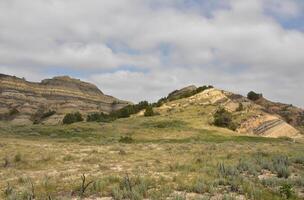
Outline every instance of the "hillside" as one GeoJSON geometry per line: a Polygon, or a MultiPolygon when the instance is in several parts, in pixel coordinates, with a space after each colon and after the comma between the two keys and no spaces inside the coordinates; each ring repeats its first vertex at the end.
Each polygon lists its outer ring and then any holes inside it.
{"type": "MultiPolygon", "coordinates": [[[[284,136],[291,137],[300,137],[299,130],[298,130],[290,124],[285,121],[286,119],[273,112],[271,113],[266,111],[264,107],[240,95],[233,94],[233,93],[213,88],[210,88],[186,98],[181,98],[171,101],[173,100],[168,101],[158,108],[154,109],[164,116],[168,116],[182,119],[190,123],[195,127],[203,128],[202,127],[214,128],[213,123],[213,117],[215,112],[221,108],[223,108],[231,113],[233,125],[236,126],[232,129],[239,134],[254,135],[270,137],[280,137],[284,136]]],[[[291,118],[294,115],[290,114],[291,118]]],[[[183,89],[179,91],[185,90],[183,89]]]]}
{"type": "Polygon", "coordinates": [[[272,102],[262,97],[254,101],[257,104],[263,107],[267,113],[280,115],[284,120],[293,126],[294,126],[304,131],[304,110],[300,108],[298,108],[290,104],[286,104],[277,102],[272,102]]]}
{"type": "Polygon", "coordinates": [[[17,124],[27,124],[32,123],[36,120],[52,124],[58,124],[66,113],[78,111],[85,115],[92,112],[103,112],[108,113],[121,108],[129,104],[128,102],[103,94],[95,85],[71,78],[67,76],[55,77],[51,79],[42,80],[40,83],[29,82],[23,79],[8,75],[0,74],[0,118],[9,120],[14,122],[17,124]],[[50,111],[53,114],[46,119],[42,116],[50,115],[50,111]]]}
{"type": "Polygon", "coordinates": [[[217,200],[228,199],[251,200],[255,199],[268,200],[285,200],[287,192],[292,191],[292,199],[299,200],[304,198],[304,140],[295,128],[288,124],[278,115],[266,112],[265,108],[242,96],[210,87],[196,87],[192,86],[171,93],[153,106],[154,116],[145,116],[141,106],[150,104],[141,103],[124,107],[127,115],[135,110],[139,112],[130,116],[104,122],[80,122],[67,125],[29,124],[23,125],[0,120],[0,187],[4,190],[0,194],[0,199],[40,199],[133,200],[191,200],[206,199],[217,200]],[[235,127],[219,127],[214,125],[214,113],[223,108],[229,112],[235,127]]]}

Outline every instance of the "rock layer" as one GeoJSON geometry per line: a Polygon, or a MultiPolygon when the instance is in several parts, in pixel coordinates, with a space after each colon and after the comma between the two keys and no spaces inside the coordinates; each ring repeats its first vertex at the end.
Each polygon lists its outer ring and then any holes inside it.
{"type": "Polygon", "coordinates": [[[55,77],[51,79],[42,80],[40,83],[31,82],[12,76],[0,74],[0,115],[10,119],[19,123],[28,123],[35,120],[39,116],[51,110],[56,112],[55,116],[49,117],[51,119],[45,119],[45,123],[58,123],[66,113],[78,111],[85,115],[95,112],[103,112],[108,113],[119,109],[129,104],[129,102],[120,100],[111,96],[103,94],[95,85],[81,81],[81,80],[71,78],[67,76],[55,77]],[[18,113],[11,113],[15,110],[18,113]]]}

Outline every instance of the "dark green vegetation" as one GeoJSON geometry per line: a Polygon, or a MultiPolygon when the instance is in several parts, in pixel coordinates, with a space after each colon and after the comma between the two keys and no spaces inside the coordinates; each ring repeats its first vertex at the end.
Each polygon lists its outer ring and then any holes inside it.
{"type": "Polygon", "coordinates": [[[148,102],[146,101],[142,101],[137,104],[131,105],[129,105],[117,111],[111,113],[110,115],[111,115],[117,118],[123,118],[130,117],[130,115],[135,114],[141,111],[142,110],[143,110],[150,106],[148,102]]]}
{"type": "Polygon", "coordinates": [[[103,113],[91,113],[93,114],[89,114],[87,117],[87,122],[110,122],[115,120],[115,117],[111,115],[103,113]]]}
{"type": "Polygon", "coordinates": [[[83,121],[83,117],[82,116],[79,112],[74,112],[76,113],[70,113],[66,114],[63,120],[63,124],[71,124],[76,122],[80,122],[83,121]]]}
{"type": "Polygon", "coordinates": [[[261,98],[262,96],[262,94],[259,94],[252,91],[251,91],[247,94],[247,98],[253,101],[255,101],[261,98]]]}
{"type": "Polygon", "coordinates": [[[110,113],[111,114],[99,113],[93,113],[88,115],[87,117],[87,121],[90,122],[94,122],[92,121],[99,122],[110,122],[120,118],[127,118],[134,114],[135,114],[141,111],[141,110],[148,109],[148,114],[151,116],[155,115],[154,114],[153,109],[150,104],[146,101],[142,101],[137,104],[131,105],[129,105],[121,109],[110,113]],[[152,108],[152,112],[151,110],[152,108]]]}
{"type": "Polygon", "coordinates": [[[55,114],[56,112],[57,111],[50,110],[42,114],[41,118],[44,119],[49,117],[55,114]]]}
{"type": "Polygon", "coordinates": [[[153,107],[151,106],[149,106],[145,109],[144,116],[148,117],[156,115],[157,114],[153,111],[153,107]]]}
{"type": "Polygon", "coordinates": [[[232,118],[232,114],[224,109],[225,108],[219,108],[215,113],[213,117],[214,117],[214,125],[220,127],[228,128],[232,130],[236,130],[237,126],[233,121],[232,118]]]}
{"type": "Polygon", "coordinates": [[[160,99],[155,103],[152,105],[158,107],[164,104],[164,103],[180,99],[190,97],[203,91],[214,87],[210,85],[208,86],[201,86],[196,89],[196,90],[184,92],[179,95],[174,95],[177,91],[177,90],[172,92],[166,97],[164,97],[160,99]]]}
{"type": "Polygon", "coordinates": [[[129,105],[119,110],[113,112],[109,114],[99,113],[93,113],[89,115],[88,114],[87,121],[90,122],[94,122],[92,121],[101,122],[110,122],[115,120],[119,118],[127,118],[134,114],[135,114],[145,109],[144,116],[147,116],[145,117],[157,115],[158,114],[153,111],[153,107],[157,107],[162,105],[162,104],[166,102],[175,100],[189,97],[201,92],[207,89],[213,88],[213,86],[202,86],[193,91],[186,92],[178,96],[174,96],[173,98],[172,94],[175,92],[170,93],[166,98],[162,98],[156,103],[150,104],[146,101],[142,101],[137,104],[131,105],[129,105]]]}

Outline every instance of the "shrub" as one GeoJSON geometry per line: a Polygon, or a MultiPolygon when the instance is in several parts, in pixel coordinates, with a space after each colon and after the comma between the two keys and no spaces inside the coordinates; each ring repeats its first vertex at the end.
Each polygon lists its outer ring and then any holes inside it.
{"type": "Polygon", "coordinates": [[[287,156],[279,155],[272,157],[273,167],[279,178],[288,178],[290,174],[288,167],[289,165],[289,161],[287,156]]]}
{"type": "Polygon", "coordinates": [[[255,101],[261,98],[262,96],[262,94],[259,94],[252,91],[251,91],[247,94],[247,98],[253,101],[255,101]]]}
{"type": "Polygon", "coordinates": [[[224,109],[225,108],[220,108],[220,109],[216,111],[213,117],[214,117],[214,125],[220,127],[228,128],[232,130],[236,130],[237,126],[232,120],[232,114],[224,109]]]}
{"type": "Polygon", "coordinates": [[[19,114],[19,111],[15,108],[11,109],[9,112],[9,116],[13,116],[19,114]]]}
{"type": "Polygon", "coordinates": [[[283,184],[280,188],[279,190],[282,197],[284,197],[288,199],[292,197],[293,195],[293,190],[292,185],[288,184],[283,184]]]}
{"type": "Polygon", "coordinates": [[[178,90],[176,90],[172,92],[166,97],[164,97],[158,100],[156,103],[152,104],[153,107],[159,107],[165,103],[167,102],[176,100],[184,98],[190,97],[203,91],[207,89],[213,88],[213,86],[209,85],[207,86],[203,86],[199,87],[195,90],[186,92],[179,95],[175,95],[178,90]]]}
{"type": "Polygon", "coordinates": [[[101,113],[91,113],[93,114],[89,114],[87,117],[87,121],[90,122],[96,121],[97,122],[110,122],[115,120],[115,117],[112,116],[107,114],[101,113]]]}
{"type": "Polygon", "coordinates": [[[304,164],[304,156],[299,156],[293,159],[294,164],[295,163],[298,164],[304,164]]]}
{"type": "Polygon", "coordinates": [[[3,166],[4,168],[9,167],[10,163],[9,159],[7,158],[9,157],[5,157],[3,161],[3,166]]]}
{"type": "Polygon", "coordinates": [[[227,166],[223,163],[219,163],[218,165],[218,169],[221,176],[222,175],[224,177],[232,176],[236,176],[239,175],[239,172],[235,167],[231,166],[227,166]]]}
{"type": "Polygon", "coordinates": [[[41,118],[43,118],[41,119],[47,118],[55,114],[56,112],[57,111],[50,110],[47,112],[42,114],[41,118]]]}
{"type": "Polygon", "coordinates": [[[239,112],[244,110],[244,107],[242,103],[239,103],[239,105],[237,109],[235,110],[239,112]]]}
{"type": "Polygon", "coordinates": [[[151,180],[149,179],[139,177],[133,178],[129,177],[129,176],[127,173],[126,176],[120,181],[119,185],[113,188],[112,193],[112,197],[116,200],[125,199],[136,200],[143,199],[147,198],[148,189],[151,185],[151,180]]]}
{"type": "Polygon", "coordinates": [[[163,105],[163,104],[167,102],[167,98],[165,97],[162,98],[157,101],[157,102],[152,104],[153,107],[159,107],[163,105]]]}
{"type": "Polygon", "coordinates": [[[122,136],[121,138],[120,136],[119,142],[122,143],[127,143],[127,144],[135,142],[134,141],[134,139],[132,137],[128,136],[122,136]]]}
{"type": "Polygon", "coordinates": [[[275,170],[276,170],[277,174],[278,177],[281,178],[288,178],[290,176],[290,172],[287,166],[277,166],[275,170]]]}
{"type": "Polygon", "coordinates": [[[83,119],[81,113],[77,112],[73,113],[70,113],[66,114],[63,120],[63,124],[71,124],[76,122],[80,122],[84,120],[83,119]]]}
{"type": "Polygon", "coordinates": [[[20,153],[16,154],[14,157],[14,161],[16,162],[20,162],[22,160],[21,155],[20,153]]]}
{"type": "Polygon", "coordinates": [[[144,114],[145,117],[154,116],[155,114],[153,110],[152,106],[148,106],[145,111],[144,114]]]}
{"type": "Polygon", "coordinates": [[[142,101],[137,104],[133,105],[129,105],[119,110],[115,111],[110,114],[111,117],[116,118],[126,118],[131,116],[129,115],[135,114],[139,112],[144,109],[145,109],[150,106],[148,102],[146,101],[142,101]]]}

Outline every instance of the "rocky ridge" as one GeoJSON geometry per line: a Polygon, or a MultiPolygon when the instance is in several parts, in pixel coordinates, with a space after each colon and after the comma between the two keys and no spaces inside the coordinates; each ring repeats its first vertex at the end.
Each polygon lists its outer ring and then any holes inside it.
{"type": "MultiPolygon", "coordinates": [[[[209,119],[209,124],[212,125],[212,117],[218,108],[224,108],[232,114],[233,120],[237,125],[237,127],[235,131],[241,134],[264,136],[265,137],[302,137],[298,128],[292,124],[291,124],[283,117],[277,113],[269,112],[262,106],[246,98],[246,97],[222,90],[211,88],[190,97],[168,102],[156,110],[165,115],[172,113],[172,111],[176,110],[176,112],[189,112],[192,108],[206,110],[210,110],[210,113],[204,113],[209,119]]],[[[195,118],[195,112],[191,115],[195,118]]],[[[182,89],[177,91],[184,91],[182,89]]]]}
{"type": "Polygon", "coordinates": [[[60,122],[66,113],[78,111],[85,115],[89,113],[98,112],[103,112],[108,113],[119,109],[130,104],[129,102],[120,100],[114,97],[104,94],[93,84],[84,82],[78,79],[71,78],[67,76],[61,76],[43,80],[39,83],[29,82],[23,79],[8,75],[0,74],[0,116],[3,118],[8,118],[14,122],[21,124],[31,123],[51,110],[56,113],[44,120],[44,123],[48,123],[55,124],[60,122]]]}

